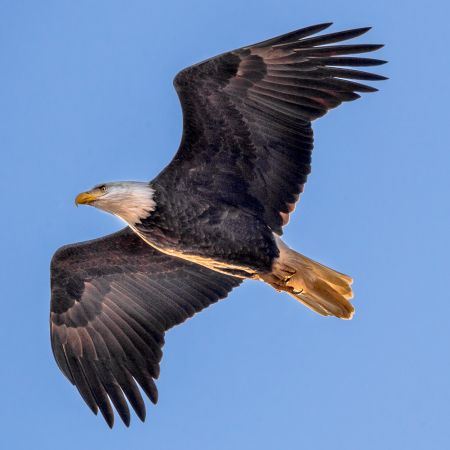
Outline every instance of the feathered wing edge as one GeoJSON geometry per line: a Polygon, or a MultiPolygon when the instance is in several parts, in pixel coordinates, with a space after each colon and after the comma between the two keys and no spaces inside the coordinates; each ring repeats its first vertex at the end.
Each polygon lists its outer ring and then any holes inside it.
{"type": "Polygon", "coordinates": [[[109,426],[113,427],[114,419],[112,404],[127,427],[130,422],[129,402],[141,420],[145,420],[146,410],[138,385],[153,403],[157,403],[158,393],[154,380],[158,378],[165,331],[226,296],[241,280],[211,271],[205,268],[158,252],[146,244],[128,228],[120,232],[96,240],[64,247],[56,252],[52,260],[51,313],[50,317],[52,350],[59,367],[95,414],[100,410],[109,426]]]}
{"type": "Polygon", "coordinates": [[[309,37],[329,27],[331,22],[306,28],[244,48],[252,53],[248,58],[256,63],[255,56],[261,57],[265,64],[265,72],[263,77],[255,77],[251,66],[246,70],[241,70],[238,78],[243,77],[252,82],[252,86],[248,86],[249,91],[256,90],[256,103],[260,103],[270,109],[278,107],[282,116],[297,118],[299,120],[313,120],[321,116],[344,101],[350,101],[359,98],[358,92],[376,92],[376,88],[352,80],[378,81],[387,79],[387,77],[373,73],[348,68],[352,67],[375,66],[385,64],[385,60],[347,56],[375,51],[384,46],[380,44],[334,44],[361,36],[370,30],[370,26],[311,37],[309,37]]]}
{"type": "Polygon", "coordinates": [[[235,205],[244,205],[256,215],[260,216],[274,232],[280,235],[302,192],[311,168],[313,137],[311,122],[342,103],[358,99],[361,93],[373,92],[378,89],[358,81],[379,81],[387,77],[357,69],[385,64],[384,60],[351,55],[379,50],[382,44],[340,44],[343,41],[361,36],[368,31],[368,27],[315,36],[332,24],[326,23],[294,31],[284,35],[228,52],[184,69],[175,76],[174,82],[183,110],[183,137],[176,156],[156,179],[165,186],[192,185],[201,179],[201,186],[208,185],[210,195],[221,201],[235,205]],[[210,166],[214,167],[215,178],[211,176],[210,166]],[[228,183],[229,187],[224,193],[223,183],[228,183]],[[170,185],[175,178],[178,184],[170,185]]]}

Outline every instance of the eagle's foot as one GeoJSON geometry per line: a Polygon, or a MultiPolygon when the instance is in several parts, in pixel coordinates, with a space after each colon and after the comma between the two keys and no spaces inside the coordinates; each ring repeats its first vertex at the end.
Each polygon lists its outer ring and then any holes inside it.
{"type": "Polygon", "coordinates": [[[283,266],[277,273],[275,277],[279,279],[286,285],[295,274],[296,270],[288,266],[283,266]]]}

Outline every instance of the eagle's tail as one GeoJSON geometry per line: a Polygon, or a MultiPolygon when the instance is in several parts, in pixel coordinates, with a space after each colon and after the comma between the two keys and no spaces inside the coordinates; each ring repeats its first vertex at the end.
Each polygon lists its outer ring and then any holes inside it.
{"type": "Polygon", "coordinates": [[[271,274],[260,278],[272,285],[275,289],[286,292],[312,310],[324,316],[333,315],[342,319],[351,319],[354,313],[354,308],[349,301],[352,297],[352,278],[325,266],[302,255],[289,248],[278,236],[276,240],[281,255],[274,261],[271,274]]]}

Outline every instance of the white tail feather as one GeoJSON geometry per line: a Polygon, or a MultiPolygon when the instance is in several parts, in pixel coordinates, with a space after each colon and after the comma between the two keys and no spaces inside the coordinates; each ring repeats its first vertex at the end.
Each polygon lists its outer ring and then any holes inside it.
{"type": "Polygon", "coordinates": [[[271,274],[263,279],[277,289],[285,291],[309,308],[319,314],[326,316],[333,315],[342,319],[351,319],[354,313],[354,309],[349,300],[353,297],[351,288],[352,280],[349,276],[336,271],[310,259],[289,248],[280,238],[276,236],[276,241],[281,254],[274,262],[271,274]]]}

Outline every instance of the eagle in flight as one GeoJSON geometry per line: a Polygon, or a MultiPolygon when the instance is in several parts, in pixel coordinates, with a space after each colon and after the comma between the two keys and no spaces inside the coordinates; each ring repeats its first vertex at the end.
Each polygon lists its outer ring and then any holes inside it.
{"type": "Polygon", "coordinates": [[[351,278],[316,262],[289,248],[281,239],[283,227],[288,221],[310,172],[313,137],[311,122],[343,102],[358,99],[361,92],[373,92],[377,89],[351,80],[384,80],[383,76],[350,68],[384,64],[382,60],[347,55],[376,51],[381,45],[345,44],[339,42],[365,34],[369,27],[310,37],[332,25],[327,23],[305,28],[253,45],[228,52],[187,68],[176,75],[174,82],[183,110],[183,136],[177,153],[168,166],[151,182],[113,182],[100,184],[76,197],[76,203],[94,206],[117,216],[128,225],[120,231],[98,239],[62,247],[54,255],[51,264],[51,345],[57,364],[94,413],[101,412],[110,428],[114,422],[113,404],[126,426],[130,423],[130,405],[142,421],[146,411],[140,388],[156,404],[158,396],[156,387],[165,331],[226,296],[246,278],[261,280],[279,291],[285,292],[318,314],[348,319],[353,316],[351,278]]]}

